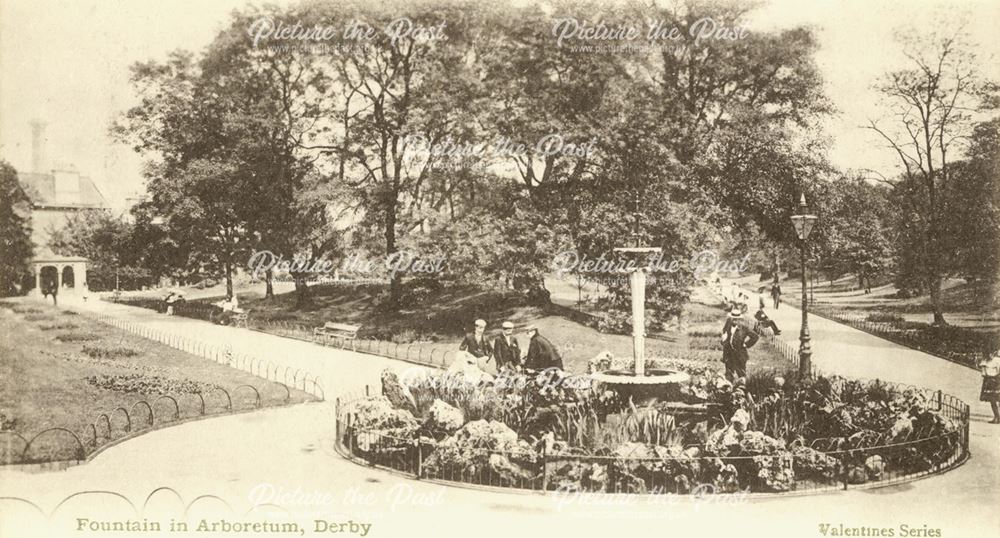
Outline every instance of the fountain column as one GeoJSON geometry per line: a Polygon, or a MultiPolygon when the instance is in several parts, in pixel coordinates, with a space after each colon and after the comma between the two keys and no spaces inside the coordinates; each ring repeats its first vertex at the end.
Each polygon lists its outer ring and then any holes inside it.
{"type": "Polygon", "coordinates": [[[644,351],[644,334],[645,330],[644,315],[645,292],[646,278],[645,271],[641,268],[637,268],[630,276],[631,297],[632,309],[632,323],[633,353],[635,361],[635,365],[634,369],[636,376],[641,376],[645,375],[644,351]]]}

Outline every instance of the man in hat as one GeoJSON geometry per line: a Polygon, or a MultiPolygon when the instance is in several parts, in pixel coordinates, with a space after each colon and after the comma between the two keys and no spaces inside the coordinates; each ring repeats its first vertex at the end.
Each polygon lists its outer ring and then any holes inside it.
{"type": "Polygon", "coordinates": [[[759,337],[754,331],[750,329],[742,317],[742,312],[740,308],[734,305],[722,330],[721,337],[723,352],[722,360],[726,368],[726,378],[734,384],[740,379],[746,377],[746,367],[749,357],[748,349],[756,344],[759,337]]]}
{"type": "Polygon", "coordinates": [[[489,355],[490,351],[485,336],[486,321],[478,318],[475,322],[474,332],[466,335],[460,345],[460,351],[466,351],[478,359],[489,355]]]}
{"type": "Polygon", "coordinates": [[[529,370],[540,371],[553,367],[563,370],[563,362],[554,345],[544,337],[539,334],[537,328],[533,326],[529,326],[526,331],[530,339],[528,351],[525,357],[524,364],[525,369],[529,370]]]}
{"type": "Polygon", "coordinates": [[[520,349],[517,341],[513,336],[514,326],[512,322],[508,321],[504,321],[502,325],[502,333],[494,340],[493,353],[498,371],[505,366],[516,369],[520,367],[520,349]]]}

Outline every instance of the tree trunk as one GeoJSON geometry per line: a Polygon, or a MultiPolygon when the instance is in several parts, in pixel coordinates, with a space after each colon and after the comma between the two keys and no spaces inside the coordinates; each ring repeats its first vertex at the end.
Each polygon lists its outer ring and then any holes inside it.
{"type": "Polygon", "coordinates": [[[273,278],[273,270],[269,267],[265,272],[265,282],[266,284],[265,299],[274,299],[273,278]]]}
{"type": "Polygon", "coordinates": [[[231,300],[234,294],[233,290],[232,269],[232,265],[231,261],[227,259],[225,263],[226,292],[226,296],[227,300],[231,300]]]}
{"type": "Polygon", "coordinates": [[[942,298],[941,294],[942,280],[940,277],[936,277],[932,280],[930,292],[933,311],[933,325],[940,326],[948,325],[943,314],[943,310],[941,302],[942,298]]]}
{"type": "MultiPolygon", "coordinates": [[[[386,255],[390,256],[396,252],[396,236],[395,232],[396,218],[396,204],[397,196],[394,190],[390,192],[387,202],[385,221],[385,232],[384,236],[386,247],[386,255]]],[[[401,284],[402,274],[398,272],[394,272],[390,278],[390,306],[394,311],[400,303],[401,297],[401,284]]]]}
{"type": "Polygon", "coordinates": [[[947,324],[943,314],[943,308],[941,302],[941,295],[942,279],[939,256],[942,252],[938,243],[937,208],[935,177],[932,173],[927,184],[930,216],[926,239],[929,253],[927,257],[930,275],[930,292],[933,314],[933,326],[943,326],[947,324]]]}
{"type": "Polygon", "coordinates": [[[307,306],[309,302],[309,291],[305,273],[293,273],[292,275],[295,287],[296,295],[296,309],[301,309],[307,306]]]}

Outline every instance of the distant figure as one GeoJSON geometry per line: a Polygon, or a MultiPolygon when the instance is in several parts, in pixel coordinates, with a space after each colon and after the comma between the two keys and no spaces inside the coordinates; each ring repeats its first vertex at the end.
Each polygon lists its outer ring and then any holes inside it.
{"type": "Polygon", "coordinates": [[[526,370],[533,371],[539,371],[554,367],[563,370],[563,361],[555,347],[549,340],[539,334],[537,328],[533,326],[529,326],[526,331],[530,339],[529,348],[524,360],[524,366],[526,370]]]}
{"type": "Polygon", "coordinates": [[[509,321],[505,321],[502,325],[502,334],[494,340],[493,356],[496,360],[496,366],[498,371],[506,366],[515,369],[520,368],[520,351],[518,343],[513,335],[514,327],[513,323],[509,321]]]}
{"type": "Polygon", "coordinates": [[[51,295],[53,300],[53,305],[58,306],[57,298],[58,288],[58,284],[53,283],[46,287],[48,288],[43,289],[43,297],[44,295],[47,299],[47,295],[51,295]]]}
{"type": "Polygon", "coordinates": [[[749,297],[741,291],[738,298],[737,304],[742,314],[746,314],[749,309],[749,297]]]}
{"type": "Polygon", "coordinates": [[[466,351],[478,359],[489,355],[489,350],[485,336],[486,321],[478,318],[475,322],[475,327],[474,332],[466,335],[460,345],[460,351],[466,351]]]}
{"type": "Polygon", "coordinates": [[[764,328],[770,328],[775,335],[780,335],[781,333],[776,324],[773,320],[768,317],[764,309],[763,304],[754,315],[759,327],[764,328]]]}
{"type": "Polygon", "coordinates": [[[775,282],[771,288],[771,295],[773,299],[774,309],[778,309],[780,304],[781,290],[779,283],[775,282]]]}
{"type": "Polygon", "coordinates": [[[174,315],[174,306],[179,303],[184,301],[183,297],[181,294],[171,290],[168,293],[164,299],[166,306],[166,310],[165,308],[166,315],[174,315]]]}
{"type": "Polygon", "coordinates": [[[763,310],[766,304],[764,292],[766,287],[762,286],[757,289],[758,306],[758,310],[763,310]]]}
{"type": "Polygon", "coordinates": [[[994,417],[990,424],[1000,424],[1000,350],[994,350],[988,359],[980,363],[979,367],[983,377],[981,389],[980,400],[988,403],[989,401],[994,417]]]}
{"type": "Polygon", "coordinates": [[[733,307],[721,333],[721,341],[723,349],[723,360],[726,370],[725,376],[731,383],[736,384],[738,380],[746,378],[746,367],[749,357],[748,348],[752,347],[759,340],[757,334],[745,326],[743,322],[741,309],[733,307]]]}

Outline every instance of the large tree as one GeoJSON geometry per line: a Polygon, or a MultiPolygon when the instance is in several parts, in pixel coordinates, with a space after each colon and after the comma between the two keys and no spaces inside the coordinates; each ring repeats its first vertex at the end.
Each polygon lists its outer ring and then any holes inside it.
{"type": "Polygon", "coordinates": [[[151,203],[166,221],[166,227],[178,242],[188,247],[193,256],[214,260],[210,271],[225,276],[228,297],[233,294],[233,271],[245,259],[254,238],[248,224],[249,208],[256,206],[256,197],[264,196],[251,175],[245,173],[240,153],[235,152],[227,125],[234,102],[226,87],[226,80],[207,77],[202,67],[190,53],[176,52],[165,63],[151,62],[136,64],[133,68],[133,84],[142,97],[140,104],[130,109],[114,127],[113,132],[123,140],[132,143],[135,150],[147,156],[146,179],[151,203]]]}
{"type": "Polygon", "coordinates": [[[31,238],[31,202],[19,182],[16,170],[5,161],[0,161],[0,295],[12,295],[21,290],[25,277],[29,272],[29,261],[34,253],[31,238]]]}
{"type": "Polygon", "coordinates": [[[831,278],[850,273],[855,275],[861,288],[869,286],[872,278],[888,274],[893,268],[895,240],[895,232],[892,226],[891,191],[887,186],[867,180],[861,174],[850,174],[835,177],[828,181],[816,185],[817,210],[824,224],[817,229],[814,243],[818,246],[815,253],[823,269],[831,278]]]}
{"type": "Polygon", "coordinates": [[[908,67],[887,73],[875,86],[883,98],[886,117],[870,121],[868,127],[883,139],[898,159],[908,191],[916,197],[911,204],[914,213],[922,217],[913,223],[922,241],[907,253],[909,266],[907,273],[919,289],[929,289],[934,324],[945,325],[941,292],[943,279],[949,274],[948,248],[942,237],[943,204],[941,194],[953,177],[953,165],[964,153],[976,116],[996,105],[998,88],[980,75],[972,46],[963,41],[965,33],[962,25],[944,25],[941,30],[900,34],[908,67]]]}

